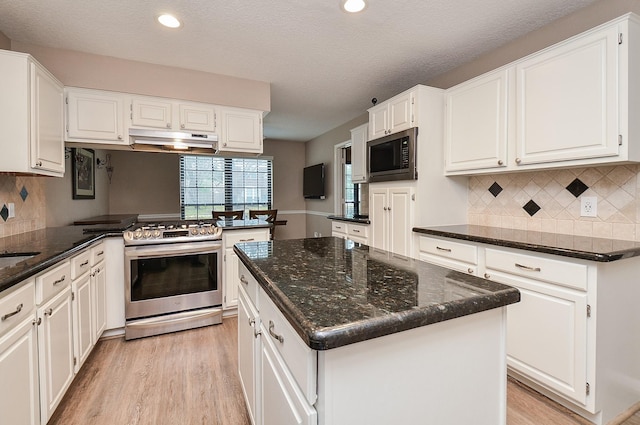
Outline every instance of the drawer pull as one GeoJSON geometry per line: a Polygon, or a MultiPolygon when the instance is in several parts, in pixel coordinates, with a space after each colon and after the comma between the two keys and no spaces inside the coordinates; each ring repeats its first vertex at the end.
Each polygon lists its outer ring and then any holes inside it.
{"type": "Polygon", "coordinates": [[[61,283],[65,281],[66,275],[63,275],[61,278],[53,282],[53,284],[54,286],[61,283]]]}
{"type": "Polygon", "coordinates": [[[268,330],[270,335],[281,343],[285,342],[284,341],[284,337],[281,335],[276,334],[273,330],[275,326],[272,320],[269,321],[269,326],[268,330]]]}
{"type": "Polygon", "coordinates": [[[247,285],[248,285],[249,282],[248,281],[243,274],[242,276],[241,274],[240,281],[243,283],[247,285]]]}
{"type": "Polygon", "coordinates": [[[355,233],[360,233],[360,230],[355,229],[351,230],[355,233]]]}
{"type": "Polygon", "coordinates": [[[248,320],[249,326],[253,326],[255,322],[255,318],[249,318],[248,320]]]}
{"type": "Polygon", "coordinates": [[[538,267],[531,267],[515,263],[515,266],[523,270],[530,271],[539,272],[542,270],[538,267]]]}
{"type": "Polygon", "coordinates": [[[81,266],[79,267],[83,267],[89,264],[89,260],[87,260],[79,265],[81,266]]]}
{"type": "Polygon", "coordinates": [[[471,268],[467,268],[469,269],[467,270],[469,274],[473,274],[474,272],[475,271],[471,268]]]}
{"type": "Polygon", "coordinates": [[[13,312],[9,313],[6,314],[1,317],[1,321],[4,321],[10,318],[15,315],[17,315],[21,311],[23,307],[23,303],[20,303],[13,312]]]}
{"type": "Polygon", "coordinates": [[[32,321],[32,325],[37,326],[39,326],[42,322],[42,318],[39,317],[37,320],[36,322],[36,320],[32,321]]]}
{"type": "Polygon", "coordinates": [[[102,256],[104,253],[104,251],[101,251],[96,254],[98,256],[102,256]]]}
{"type": "Polygon", "coordinates": [[[248,238],[250,239],[240,239],[239,242],[248,242],[256,240],[253,238],[248,238]]]}
{"type": "Polygon", "coordinates": [[[484,274],[484,278],[486,279],[490,279],[491,276],[489,275],[491,274],[485,273],[484,274]]]}
{"type": "Polygon", "coordinates": [[[449,252],[449,254],[452,250],[448,248],[443,248],[439,246],[436,246],[436,249],[440,251],[449,252]]]}
{"type": "Polygon", "coordinates": [[[53,312],[52,308],[48,308],[50,309],[45,310],[44,315],[47,316],[51,316],[53,312]]]}

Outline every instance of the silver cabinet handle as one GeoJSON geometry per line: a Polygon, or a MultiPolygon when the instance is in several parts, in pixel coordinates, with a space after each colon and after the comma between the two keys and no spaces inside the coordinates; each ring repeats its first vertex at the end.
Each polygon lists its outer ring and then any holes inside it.
{"type": "Polygon", "coordinates": [[[38,318],[36,322],[36,320],[32,321],[32,325],[36,325],[39,326],[41,324],[42,320],[41,318],[38,318]]]}
{"type": "Polygon", "coordinates": [[[46,316],[51,316],[53,312],[52,308],[47,309],[44,313],[45,315],[46,316]]]}
{"type": "Polygon", "coordinates": [[[83,267],[89,264],[89,260],[87,260],[79,265],[81,266],[79,267],[83,267]]]}
{"type": "Polygon", "coordinates": [[[354,229],[351,230],[355,233],[360,233],[360,230],[354,229]]]}
{"type": "Polygon", "coordinates": [[[101,251],[96,254],[98,256],[102,256],[104,253],[104,251],[101,251]]]}
{"type": "Polygon", "coordinates": [[[23,303],[20,303],[13,312],[9,313],[6,314],[1,317],[1,321],[4,321],[12,317],[12,316],[17,315],[21,311],[23,307],[23,303]]]}
{"type": "Polygon", "coordinates": [[[181,128],[184,129],[185,128],[185,124],[181,124],[181,128]]]}
{"type": "Polygon", "coordinates": [[[255,322],[255,318],[249,318],[248,320],[249,326],[253,326],[255,322]]]}
{"type": "Polygon", "coordinates": [[[489,279],[491,277],[488,273],[484,273],[484,277],[485,279],[489,279]]]}
{"type": "Polygon", "coordinates": [[[66,275],[63,275],[61,278],[53,282],[53,284],[54,286],[65,281],[66,275]]]}
{"type": "Polygon", "coordinates": [[[521,163],[521,159],[520,158],[516,158],[515,161],[518,165],[519,164],[521,163]]]}
{"type": "Polygon", "coordinates": [[[118,140],[122,140],[122,135],[119,135],[117,136],[118,140]]]}
{"type": "Polygon", "coordinates": [[[43,163],[41,162],[43,161],[38,161],[36,164],[36,166],[41,167],[43,163]]]}
{"type": "Polygon", "coordinates": [[[383,207],[383,210],[386,211],[388,209],[385,205],[385,207],[383,207]]]}
{"type": "Polygon", "coordinates": [[[437,246],[436,245],[436,249],[440,251],[449,252],[449,254],[452,250],[448,248],[444,248],[437,246]]]}
{"type": "Polygon", "coordinates": [[[537,267],[532,267],[523,265],[516,263],[515,262],[515,266],[520,269],[528,271],[540,272],[541,270],[541,268],[537,267]]]}
{"type": "Polygon", "coordinates": [[[471,268],[467,268],[469,269],[467,270],[469,274],[473,274],[474,272],[475,271],[471,268]]]}
{"type": "Polygon", "coordinates": [[[253,238],[248,238],[250,239],[240,239],[239,242],[248,242],[256,240],[253,238]]]}
{"type": "Polygon", "coordinates": [[[498,165],[501,166],[503,165],[503,161],[502,160],[498,160],[498,165]]]}
{"type": "Polygon", "coordinates": [[[284,337],[281,335],[276,334],[273,330],[275,326],[272,320],[269,321],[269,326],[268,330],[270,335],[281,343],[285,342],[284,341],[284,337]]]}
{"type": "Polygon", "coordinates": [[[243,274],[242,276],[241,274],[240,281],[243,283],[247,285],[248,285],[249,282],[248,281],[243,274]]]}

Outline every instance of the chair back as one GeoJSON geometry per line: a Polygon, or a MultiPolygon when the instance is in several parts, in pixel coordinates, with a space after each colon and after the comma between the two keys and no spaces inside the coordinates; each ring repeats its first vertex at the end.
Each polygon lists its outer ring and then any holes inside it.
{"type": "Polygon", "coordinates": [[[234,211],[212,211],[212,213],[213,219],[218,220],[242,220],[244,215],[244,211],[240,210],[236,210],[234,211]]]}
{"type": "Polygon", "coordinates": [[[274,239],[275,227],[275,223],[277,215],[277,209],[270,210],[249,210],[249,219],[262,219],[269,223],[273,224],[270,229],[270,239],[274,239]]]}

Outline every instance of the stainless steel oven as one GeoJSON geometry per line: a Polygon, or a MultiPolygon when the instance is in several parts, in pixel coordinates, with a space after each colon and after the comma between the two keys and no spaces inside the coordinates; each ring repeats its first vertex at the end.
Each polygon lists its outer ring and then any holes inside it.
{"type": "Polygon", "coordinates": [[[221,230],[210,224],[192,224],[151,225],[125,232],[125,339],[131,339],[222,323],[222,255],[221,230]]]}

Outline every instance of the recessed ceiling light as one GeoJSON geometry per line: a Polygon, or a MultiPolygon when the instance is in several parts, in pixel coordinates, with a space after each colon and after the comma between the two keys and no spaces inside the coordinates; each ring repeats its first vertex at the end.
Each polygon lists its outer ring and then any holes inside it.
{"type": "Polygon", "coordinates": [[[365,0],[341,0],[341,5],[343,10],[350,13],[356,13],[362,11],[366,6],[365,0]]]}
{"type": "Polygon", "coordinates": [[[163,25],[170,28],[176,28],[180,27],[181,24],[179,20],[173,16],[169,14],[163,14],[158,17],[158,21],[163,25]]]}

